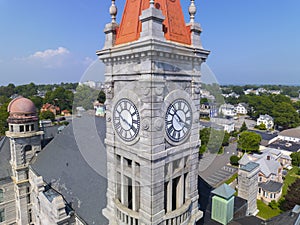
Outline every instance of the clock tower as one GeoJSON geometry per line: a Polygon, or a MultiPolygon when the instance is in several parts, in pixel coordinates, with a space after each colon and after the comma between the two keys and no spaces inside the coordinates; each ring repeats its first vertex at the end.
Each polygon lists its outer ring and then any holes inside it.
{"type": "Polygon", "coordinates": [[[190,19],[189,23],[185,23],[180,0],[127,0],[120,25],[116,21],[117,8],[113,0],[110,9],[112,20],[105,28],[106,39],[104,48],[96,53],[105,66],[106,104],[106,116],[107,126],[106,130],[107,170],[108,183],[107,194],[107,207],[102,211],[111,224],[156,225],[166,225],[195,224],[203,216],[198,207],[198,156],[200,142],[199,137],[200,72],[201,65],[207,58],[209,51],[203,49],[200,39],[201,27],[195,20],[196,7],[193,0],[191,0],[189,9],[190,19]]]}

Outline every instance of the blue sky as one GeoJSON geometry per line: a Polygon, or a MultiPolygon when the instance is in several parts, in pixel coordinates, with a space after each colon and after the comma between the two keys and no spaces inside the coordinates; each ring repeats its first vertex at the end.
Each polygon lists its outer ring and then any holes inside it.
{"type": "MultiPolygon", "coordinates": [[[[97,58],[95,52],[103,47],[104,38],[103,27],[111,20],[108,11],[111,0],[50,0],[46,1],[36,0],[0,0],[0,85],[5,85],[9,83],[21,84],[30,82],[43,83],[77,82],[81,79],[103,79],[100,63],[93,63],[97,58]],[[89,77],[89,71],[93,71],[93,76],[89,77]],[[88,69],[92,62],[94,68],[88,69]]],[[[300,0],[287,0],[283,1],[275,0],[196,0],[198,11],[195,19],[201,23],[203,28],[202,41],[205,48],[212,51],[207,63],[221,84],[300,84],[300,12],[300,0]]],[[[119,22],[125,0],[116,0],[119,9],[118,18],[119,22]]],[[[190,0],[181,0],[184,11],[188,19],[187,10],[190,0]]]]}

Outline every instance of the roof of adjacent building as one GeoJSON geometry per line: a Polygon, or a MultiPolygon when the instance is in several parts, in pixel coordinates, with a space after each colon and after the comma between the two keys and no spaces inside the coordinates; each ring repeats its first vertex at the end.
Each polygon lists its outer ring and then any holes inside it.
{"type": "Polygon", "coordinates": [[[265,182],[261,183],[259,183],[259,187],[268,192],[280,192],[280,191],[282,188],[283,184],[281,183],[270,180],[270,181],[265,182]]]}
{"type": "MultiPolygon", "coordinates": [[[[204,214],[203,218],[198,221],[196,225],[221,225],[220,223],[211,219],[212,199],[212,193],[211,195],[212,187],[200,176],[199,175],[198,180],[199,200],[200,208],[203,212],[204,214]]],[[[264,221],[254,216],[244,216],[246,215],[247,207],[247,201],[244,199],[237,196],[234,199],[234,216],[233,221],[229,222],[229,224],[227,225],[259,225],[259,224],[264,221]]]]}
{"type": "Polygon", "coordinates": [[[265,224],[268,225],[284,225],[282,224],[289,225],[299,225],[300,223],[300,213],[298,212],[293,212],[293,210],[290,210],[268,220],[267,220],[265,224]]]}
{"type": "Polygon", "coordinates": [[[42,176],[44,181],[51,185],[51,187],[64,196],[67,202],[71,204],[72,208],[75,209],[76,214],[88,224],[108,224],[108,222],[102,214],[102,210],[106,205],[106,197],[107,181],[104,177],[106,174],[106,155],[105,148],[103,144],[106,129],[105,126],[105,119],[87,115],[76,119],[51,141],[36,158],[31,167],[36,173],[42,176]]]}
{"type": "Polygon", "coordinates": [[[295,128],[291,129],[285,130],[279,133],[280,137],[281,136],[296,138],[300,138],[300,128],[295,128]]]}
{"type": "Polygon", "coordinates": [[[261,120],[266,120],[273,121],[273,118],[270,116],[266,114],[264,115],[260,115],[259,118],[261,120]]]}
{"type": "Polygon", "coordinates": [[[258,167],[259,167],[259,164],[251,161],[252,162],[250,162],[245,165],[243,165],[239,168],[242,170],[249,172],[251,172],[258,167]]]}
{"type": "Polygon", "coordinates": [[[0,137],[0,174],[0,179],[10,178],[11,174],[12,174],[11,167],[10,163],[9,162],[11,158],[10,153],[10,148],[9,139],[6,137],[0,137]]]}
{"type": "Polygon", "coordinates": [[[279,140],[278,140],[274,142],[269,145],[268,146],[268,147],[277,149],[282,150],[284,150],[292,152],[296,152],[300,150],[300,143],[291,142],[279,140]]]}
{"type": "Polygon", "coordinates": [[[271,160],[266,159],[265,157],[262,158],[257,160],[256,163],[258,163],[260,166],[260,171],[267,177],[268,177],[272,174],[277,175],[278,173],[278,169],[282,167],[281,166],[279,162],[275,160],[269,159],[271,160]]]}
{"type": "Polygon", "coordinates": [[[236,191],[233,189],[228,185],[224,183],[225,184],[223,184],[217,188],[212,191],[211,193],[221,197],[227,199],[231,198],[235,193],[236,191]]]}
{"type": "Polygon", "coordinates": [[[245,165],[251,161],[247,153],[245,153],[239,161],[239,165],[245,165]]]}

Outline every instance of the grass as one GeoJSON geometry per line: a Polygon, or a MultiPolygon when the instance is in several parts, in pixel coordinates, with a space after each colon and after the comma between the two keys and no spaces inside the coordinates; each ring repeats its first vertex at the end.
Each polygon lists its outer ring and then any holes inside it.
{"type": "Polygon", "coordinates": [[[282,196],[283,198],[286,194],[288,190],[288,186],[289,186],[296,181],[296,180],[299,176],[297,175],[298,169],[295,165],[291,170],[290,169],[284,179],[284,183],[282,192],[282,196]]]}
{"type": "Polygon", "coordinates": [[[266,220],[276,216],[280,214],[281,212],[281,210],[279,209],[273,209],[269,206],[264,203],[262,202],[264,201],[258,200],[257,201],[257,207],[259,211],[260,212],[256,215],[264,219],[266,219],[266,220]]]}
{"type": "Polygon", "coordinates": [[[229,185],[231,183],[237,178],[238,174],[239,173],[235,173],[232,177],[228,179],[225,183],[229,185]]]}

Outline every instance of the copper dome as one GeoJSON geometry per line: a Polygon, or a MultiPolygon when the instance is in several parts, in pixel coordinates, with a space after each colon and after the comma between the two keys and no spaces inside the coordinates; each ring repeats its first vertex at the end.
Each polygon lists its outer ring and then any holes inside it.
{"type": "Polygon", "coordinates": [[[30,100],[21,96],[12,100],[8,106],[8,112],[12,114],[36,114],[37,111],[35,106],[33,102],[30,100]]]}

